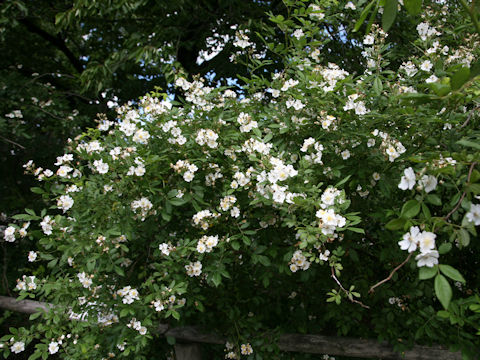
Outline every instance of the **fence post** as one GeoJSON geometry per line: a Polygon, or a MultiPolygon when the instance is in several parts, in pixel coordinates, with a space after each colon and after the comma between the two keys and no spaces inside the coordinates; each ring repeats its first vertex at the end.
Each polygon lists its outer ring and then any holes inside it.
{"type": "Polygon", "coordinates": [[[176,360],[201,360],[201,348],[199,344],[195,343],[176,343],[174,346],[175,352],[175,356],[176,360]]]}

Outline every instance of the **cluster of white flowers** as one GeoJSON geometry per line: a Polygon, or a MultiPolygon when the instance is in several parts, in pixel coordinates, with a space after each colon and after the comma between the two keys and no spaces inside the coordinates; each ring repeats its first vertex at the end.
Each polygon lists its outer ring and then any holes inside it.
{"type": "Polygon", "coordinates": [[[175,249],[171,244],[163,243],[159,245],[159,249],[165,256],[169,256],[170,252],[174,250],[175,249]]]}
{"type": "Polygon", "coordinates": [[[52,233],[53,227],[55,224],[55,220],[48,216],[49,215],[45,216],[40,224],[42,228],[43,233],[46,235],[51,235],[52,233]]]}
{"type": "Polygon", "coordinates": [[[303,254],[301,250],[298,250],[293,253],[292,258],[291,258],[289,267],[292,272],[295,272],[299,270],[308,270],[310,266],[310,263],[303,254]]]}
{"type": "Polygon", "coordinates": [[[79,151],[79,152],[83,150],[87,152],[89,154],[95,153],[99,153],[103,151],[104,149],[98,140],[93,140],[92,142],[79,144],[77,147],[77,151],[79,151]]]}
{"type": "Polygon", "coordinates": [[[8,242],[14,242],[16,238],[15,237],[16,228],[12,226],[9,226],[5,229],[4,234],[4,240],[8,242]]]}
{"type": "Polygon", "coordinates": [[[233,44],[236,48],[237,47],[244,49],[248,47],[253,45],[253,44],[250,40],[248,35],[246,34],[250,31],[247,29],[243,30],[237,30],[235,34],[235,38],[233,44]]]}
{"type": "Polygon", "coordinates": [[[140,209],[140,213],[142,221],[145,220],[146,217],[151,209],[152,209],[153,205],[150,201],[150,200],[144,197],[138,200],[134,200],[131,204],[131,207],[133,211],[137,213],[138,209],[140,209]]]}
{"type": "Polygon", "coordinates": [[[270,162],[273,167],[274,168],[267,173],[267,178],[270,183],[275,184],[279,181],[284,181],[291,177],[297,176],[298,171],[294,169],[291,164],[285,165],[281,159],[275,157],[271,157],[270,162]]]}
{"type": "Polygon", "coordinates": [[[234,195],[228,195],[221,199],[220,203],[220,207],[222,211],[226,211],[228,210],[236,203],[237,199],[234,195]]]}
{"type": "Polygon", "coordinates": [[[313,144],[313,147],[315,151],[310,154],[306,154],[304,157],[305,160],[312,163],[317,164],[322,164],[322,160],[323,152],[324,148],[323,145],[318,142],[316,142],[314,138],[310,137],[310,138],[304,140],[304,142],[300,151],[304,152],[308,152],[308,150],[313,144]]]}
{"type": "Polygon", "coordinates": [[[344,198],[340,195],[342,194],[341,191],[333,187],[328,187],[323,193],[321,197],[321,201],[322,201],[321,205],[322,209],[326,209],[326,208],[334,205],[336,200],[338,204],[342,204],[344,202],[344,198]]]}
{"type": "Polygon", "coordinates": [[[352,94],[348,96],[348,99],[346,103],[343,108],[344,112],[349,110],[354,109],[356,115],[363,115],[367,114],[370,110],[367,109],[364,102],[360,100],[356,101],[359,97],[361,95],[357,94],[352,94]]]}
{"type": "Polygon", "coordinates": [[[326,82],[319,85],[323,88],[323,91],[328,92],[333,91],[338,81],[345,79],[349,74],[348,72],[343,70],[337,65],[333,63],[328,63],[328,67],[321,70],[320,73],[326,82]]]}
{"type": "Polygon", "coordinates": [[[190,182],[194,179],[194,175],[198,168],[195,164],[190,164],[188,160],[178,160],[175,165],[172,164],[170,165],[173,170],[178,173],[184,172],[183,177],[186,182],[190,182]]]}
{"type": "Polygon", "coordinates": [[[416,226],[411,226],[410,231],[403,235],[403,239],[397,243],[402,250],[406,250],[410,253],[416,251],[419,246],[420,254],[416,256],[417,264],[418,267],[426,266],[428,267],[432,267],[438,263],[439,254],[437,250],[435,250],[435,244],[436,234],[430,232],[424,231],[420,232],[420,229],[416,226]]]}
{"type": "Polygon", "coordinates": [[[63,195],[58,199],[57,200],[57,206],[58,208],[63,210],[63,214],[73,206],[74,202],[73,198],[68,195],[63,195]]]}
{"type": "Polygon", "coordinates": [[[147,144],[150,137],[150,135],[148,131],[142,129],[138,129],[135,133],[132,139],[134,142],[142,144],[147,144]]]}
{"type": "MultiPolygon", "coordinates": [[[[402,190],[413,189],[416,183],[416,177],[415,173],[411,167],[404,170],[404,174],[401,178],[401,180],[397,187],[402,190]]],[[[420,187],[427,193],[431,192],[431,191],[435,190],[438,182],[435,176],[427,175],[423,175],[418,182],[420,187]]]]}
{"type": "Polygon", "coordinates": [[[253,349],[251,345],[248,343],[246,344],[241,344],[240,348],[242,356],[243,355],[249,355],[253,353],[253,349]]]}
{"type": "Polygon", "coordinates": [[[132,318],[130,322],[127,325],[127,327],[132,328],[140,333],[140,335],[144,335],[147,333],[147,329],[146,327],[141,325],[141,322],[136,320],[136,318],[132,318]]]}
{"type": "Polygon", "coordinates": [[[32,291],[30,290],[36,290],[37,287],[36,278],[35,276],[29,276],[23,275],[22,279],[17,279],[17,283],[15,289],[15,290],[19,291],[24,290],[32,291]]]}
{"type": "Polygon", "coordinates": [[[21,110],[13,110],[13,111],[9,113],[4,115],[5,117],[10,118],[23,118],[23,114],[22,114],[21,110]]]}
{"type": "Polygon", "coordinates": [[[80,273],[78,273],[77,276],[80,282],[84,288],[90,288],[91,284],[92,286],[92,281],[93,275],[88,275],[84,272],[80,273]]]}
{"type": "Polygon", "coordinates": [[[214,171],[209,173],[205,176],[205,182],[206,186],[214,186],[217,179],[223,178],[223,174],[221,173],[219,165],[214,163],[209,163],[208,166],[209,170],[210,169],[214,171]]]}
{"type": "Polygon", "coordinates": [[[193,215],[192,219],[195,226],[200,226],[203,230],[207,230],[209,227],[208,219],[210,218],[214,219],[220,216],[220,214],[214,213],[213,213],[209,210],[202,210],[193,215]]]}
{"type": "Polygon", "coordinates": [[[377,136],[381,138],[382,142],[380,146],[381,148],[388,157],[390,162],[392,162],[396,159],[402,154],[406,152],[406,149],[400,141],[391,138],[388,134],[378,130],[379,129],[375,129],[372,133],[373,136],[377,136]]]}
{"type": "Polygon", "coordinates": [[[258,128],[258,124],[257,121],[251,119],[253,118],[247,113],[241,112],[237,118],[237,121],[240,125],[240,130],[242,133],[246,133],[250,132],[253,128],[258,128]]]}
{"type": "Polygon", "coordinates": [[[101,174],[105,174],[107,173],[109,169],[109,165],[106,163],[104,163],[102,159],[98,160],[94,160],[93,164],[97,172],[101,174]]]}
{"type": "Polygon", "coordinates": [[[197,244],[196,250],[200,253],[211,252],[214,247],[217,246],[218,242],[218,235],[212,236],[203,235],[199,240],[197,244]]]}
{"type": "Polygon", "coordinates": [[[305,103],[304,105],[301,100],[297,99],[290,99],[286,101],[286,105],[287,109],[292,108],[292,107],[297,111],[301,110],[305,107],[305,103]]]}
{"type": "Polygon", "coordinates": [[[242,151],[246,153],[247,154],[251,154],[255,152],[257,152],[264,155],[268,155],[273,146],[271,143],[264,143],[256,139],[251,138],[247,140],[246,140],[242,146],[242,151]]]}
{"type": "Polygon", "coordinates": [[[409,62],[403,62],[399,69],[400,70],[404,70],[408,77],[411,77],[415,75],[418,71],[418,70],[415,65],[412,61],[407,61],[409,62]]]}
{"type": "Polygon", "coordinates": [[[254,171],[254,170],[251,166],[245,173],[237,171],[233,176],[234,181],[233,179],[229,186],[233,189],[237,189],[239,186],[242,187],[247,186],[250,184],[252,172],[254,171]]]}
{"type": "Polygon", "coordinates": [[[206,144],[208,147],[213,149],[218,147],[218,144],[216,140],[218,139],[218,134],[213,131],[214,130],[208,129],[200,129],[197,133],[196,139],[195,140],[198,144],[202,146],[206,144]]]}
{"type": "Polygon", "coordinates": [[[130,304],[134,302],[134,300],[139,300],[139,294],[137,290],[138,289],[131,288],[131,286],[126,286],[116,292],[122,299],[123,304],[130,304]]]}
{"type": "Polygon", "coordinates": [[[197,262],[190,262],[190,264],[186,265],[185,266],[186,271],[188,276],[193,277],[199,276],[202,272],[202,263],[199,261],[195,261],[197,262]]]}
{"type": "Polygon", "coordinates": [[[338,214],[337,215],[333,209],[323,210],[325,209],[320,209],[316,212],[316,216],[319,220],[319,226],[321,230],[324,235],[333,235],[337,227],[338,228],[342,228],[346,223],[346,219],[342,216],[338,214]]]}
{"type": "Polygon", "coordinates": [[[480,204],[472,204],[469,211],[466,214],[466,219],[470,222],[474,223],[475,227],[476,226],[480,225],[480,204]]]}
{"type": "Polygon", "coordinates": [[[434,36],[438,36],[442,34],[436,30],[435,27],[431,26],[427,23],[423,22],[418,24],[416,28],[418,33],[420,37],[423,41],[427,40],[427,38],[434,36]]]}
{"type": "Polygon", "coordinates": [[[146,171],[145,167],[144,160],[139,157],[134,158],[134,162],[136,166],[130,166],[128,172],[127,171],[127,176],[131,176],[134,175],[139,176],[139,177],[144,175],[146,171]]]}

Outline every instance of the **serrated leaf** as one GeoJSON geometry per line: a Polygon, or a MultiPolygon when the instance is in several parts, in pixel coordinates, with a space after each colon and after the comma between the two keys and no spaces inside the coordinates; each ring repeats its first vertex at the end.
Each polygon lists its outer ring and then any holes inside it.
{"type": "Polygon", "coordinates": [[[450,265],[440,264],[439,267],[441,272],[446,276],[455,281],[458,281],[464,283],[466,282],[460,272],[451,266],[450,265]]]}
{"type": "Polygon", "coordinates": [[[452,296],[452,290],[448,281],[443,275],[439,274],[435,277],[434,285],[435,291],[435,293],[438,299],[444,308],[445,309],[447,310],[451,300],[452,296]]]}
{"type": "Polygon", "coordinates": [[[469,245],[470,241],[470,235],[466,229],[462,228],[461,228],[458,233],[459,237],[459,242],[460,240],[461,245],[465,247],[469,245]]]}
{"type": "Polygon", "coordinates": [[[382,27],[385,32],[386,32],[390,29],[394,22],[397,15],[398,7],[398,1],[396,0],[386,0],[382,17],[382,27]]]}

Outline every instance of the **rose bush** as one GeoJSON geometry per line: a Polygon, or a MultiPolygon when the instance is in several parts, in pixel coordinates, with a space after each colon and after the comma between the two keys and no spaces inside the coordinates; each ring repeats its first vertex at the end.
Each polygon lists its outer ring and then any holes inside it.
{"type": "Polygon", "coordinates": [[[358,11],[353,3],[329,2],[314,3],[286,2],[291,18],[270,15],[275,27],[265,26],[265,33],[255,35],[238,29],[232,61],[243,62],[253,70],[242,95],[223,87],[207,87],[200,77],[190,79],[178,69],[175,86],[185,99],[177,102],[157,91],[117,109],[117,119],[98,118],[99,126],[70,141],[66,153],[58,157],[53,170],[24,165],[41,183],[33,191],[41,193],[50,207],[37,214],[28,209],[4,234],[7,242],[28,238],[37,244],[27,257],[39,266],[16,282],[20,298],[35,298],[57,305],[51,312],[31,315],[32,327],[15,329],[2,338],[4,356],[32,347],[32,359],[57,353],[66,359],[124,357],[144,358],[159,345],[155,331],[159,323],[198,324],[227,335],[230,340],[224,351],[225,358],[270,358],[276,334],[287,331],[364,336],[390,341],[400,351],[416,343],[442,343],[473,358],[478,348],[480,298],[478,294],[478,241],[475,227],[480,224],[479,122],[478,117],[478,38],[454,3],[430,4],[419,18],[401,10],[409,20],[408,35],[417,39],[400,49],[380,27],[374,24],[361,42],[349,39],[348,32],[339,36],[363,50],[364,73],[349,74],[341,65],[323,62],[322,45],[330,36],[318,25],[342,17],[343,12],[358,11]],[[285,71],[260,76],[258,70],[271,62],[272,52],[285,71]],[[284,32],[285,44],[269,44],[269,32],[284,32]],[[249,39],[259,35],[265,42],[265,49],[252,49],[249,39]]]}

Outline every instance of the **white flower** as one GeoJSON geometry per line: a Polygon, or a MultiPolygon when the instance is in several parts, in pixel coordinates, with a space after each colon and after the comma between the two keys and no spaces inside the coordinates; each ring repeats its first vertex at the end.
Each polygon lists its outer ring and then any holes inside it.
{"type": "Polygon", "coordinates": [[[63,210],[64,213],[72,207],[74,203],[74,200],[68,195],[62,195],[57,201],[57,206],[58,208],[63,210]]]}
{"type": "Polygon", "coordinates": [[[424,81],[427,83],[432,83],[437,81],[438,79],[438,77],[434,75],[432,75],[424,81]]]}
{"type": "Polygon", "coordinates": [[[424,189],[426,193],[428,193],[434,190],[436,190],[435,189],[437,185],[437,181],[436,177],[433,176],[423,175],[419,182],[419,183],[424,189]]]}
{"type": "Polygon", "coordinates": [[[431,68],[432,70],[433,65],[430,60],[426,60],[421,64],[420,69],[427,72],[430,72],[431,68]]]}
{"type": "Polygon", "coordinates": [[[351,155],[349,151],[350,150],[344,150],[341,154],[341,155],[343,159],[343,160],[347,160],[351,155]]]}
{"type": "Polygon", "coordinates": [[[350,1],[345,5],[345,9],[347,9],[356,10],[356,6],[350,1]]]}
{"type": "Polygon", "coordinates": [[[418,237],[419,244],[421,253],[426,253],[435,248],[435,242],[436,234],[435,234],[431,232],[423,231],[418,237]]]}
{"type": "Polygon", "coordinates": [[[415,185],[416,180],[414,170],[410,167],[404,170],[404,176],[402,176],[401,181],[398,186],[401,190],[413,189],[415,185]]]}
{"type": "Polygon", "coordinates": [[[439,263],[438,262],[439,254],[437,250],[433,250],[428,252],[422,253],[420,254],[415,257],[415,260],[417,260],[417,266],[420,267],[424,266],[431,267],[439,263]]]}
{"type": "Polygon", "coordinates": [[[364,46],[365,45],[373,45],[374,43],[374,37],[371,35],[366,35],[363,41],[364,46]]]}
{"type": "Polygon", "coordinates": [[[420,229],[416,226],[412,226],[409,232],[403,235],[403,240],[397,243],[400,246],[401,250],[406,250],[410,253],[416,250],[419,241],[418,236],[420,233],[420,229]]]}
{"type": "Polygon", "coordinates": [[[100,160],[95,160],[94,163],[93,163],[98,173],[102,174],[106,174],[107,173],[109,169],[109,165],[106,163],[104,163],[102,159],[100,160]]]}
{"type": "Polygon", "coordinates": [[[301,30],[303,29],[298,29],[293,32],[293,36],[298,40],[300,40],[304,35],[303,31],[301,30]]]}
{"type": "Polygon", "coordinates": [[[244,355],[249,355],[253,353],[253,351],[252,346],[248,343],[246,344],[241,344],[241,354],[244,355]]]}
{"type": "Polygon", "coordinates": [[[37,253],[34,251],[29,251],[28,257],[28,261],[30,262],[34,262],[35,261],[37,257],[37,253]]]}
{"type": "Polygon", "coordinates": [[[480,204],[472,204],[470,208],[469,212],[466,213],[466,217],[469,222],[473,222],[475,226],[476,226],[480,225],[480,204]]]}
{"type": "Polygon", "coordinates": [[[16,229],[12,226],[10,226],[6,228],[4,232],[4,240],[8,242],[14,242],[15,240],[15,231],[16,229]]]}
{"type": "Polygon", "coordinates": [[[50,342],[48,349],[50,354],[54,354],[58,352],[59,348],[59,343],[54,341],[52,342],[50,342]]]}
{"type": "Polygon", "coordinates": [[[25,350],[24,345],[25,347],[25,343],[21,341],[16,341],[10,348],[10,350],[14,353],[19,353],[25,350]]]}

